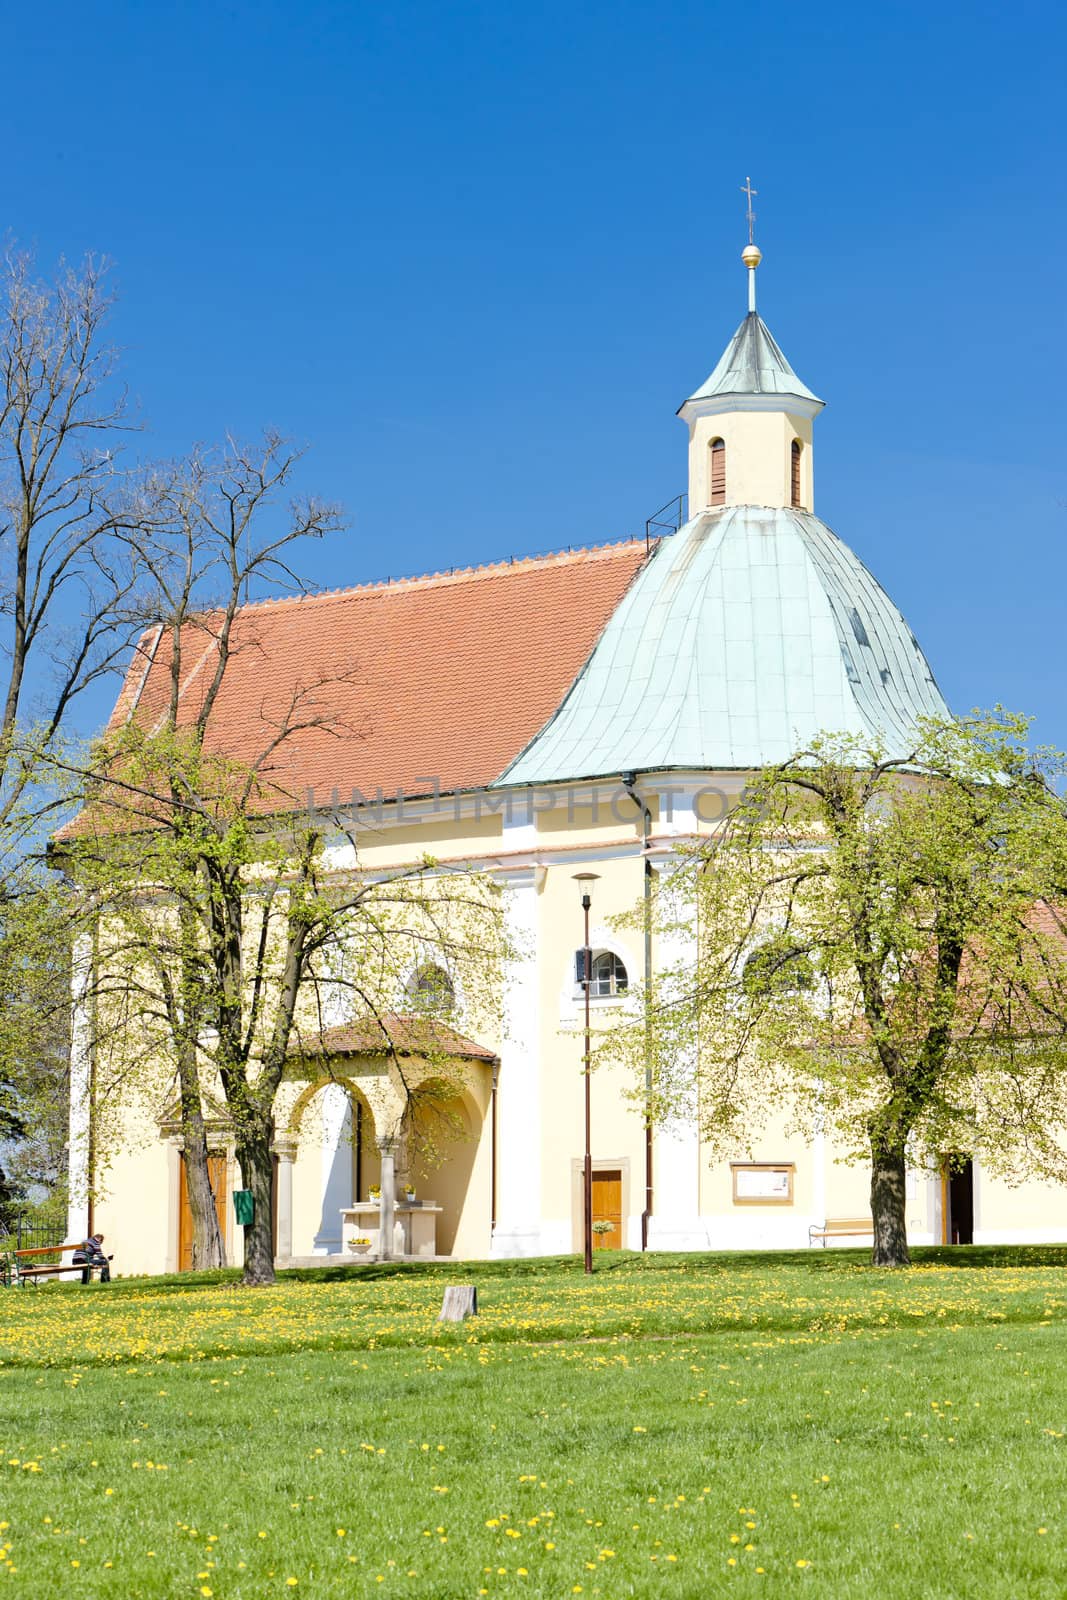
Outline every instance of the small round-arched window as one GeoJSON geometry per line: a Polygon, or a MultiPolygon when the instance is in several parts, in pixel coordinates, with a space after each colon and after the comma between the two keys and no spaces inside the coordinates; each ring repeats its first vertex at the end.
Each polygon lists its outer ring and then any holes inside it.
{"type": "Polygon", "coordinates": [[[444,969],[434,964],[425,964],[417,969],[408,982],[407,993],[414,1010],[427,1015],[448,1016],[455,1008],[455,990],[451,979],[444,969]]]}
{"type": "Polygon", "coordinates": [[[799,439],[793,439],[791,447],[791,506],[798,509],[802,508],[801,485],[801,465],[802,447],[799,439]]]}
{"type": "Polygon", "coordinates": [[[723,439],[718,438],[711,441],[709,445],[709,491],[708,504],[712,506],[720,506],[725,504],[726,486],[726,447],[723,439]]]}
{"type": "MultiPolygon", "coordinates": [[[[628,988],[628,975],[624,963],[613,951],[595,949],[592,953],[590,991],[592,997],[607,998],[625,994],[628,988]]],[[[586,972],[585,967],[586,953],[583,948],[575,952],[575,977],[579,989],[584,990],[586,972]]]]}

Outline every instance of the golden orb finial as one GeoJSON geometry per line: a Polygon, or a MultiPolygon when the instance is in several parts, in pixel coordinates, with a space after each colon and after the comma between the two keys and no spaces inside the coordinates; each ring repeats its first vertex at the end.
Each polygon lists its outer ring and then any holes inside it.
{"type": "Polygon", "coordinates": [[[742,250],[742,259],[746,267],[753,271],[759,265],[762,259],[762,253],[758,247],[754,243],[750,243],[742,250]]]}

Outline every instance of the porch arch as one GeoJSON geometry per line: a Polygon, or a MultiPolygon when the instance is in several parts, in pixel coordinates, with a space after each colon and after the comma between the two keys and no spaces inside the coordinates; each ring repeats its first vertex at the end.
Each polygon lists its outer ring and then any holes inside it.
{"type": "Polygon", "coordinates": [[[460,1249],[469,1254],[488,1254],[492,1204],[490,1116],[496,1056],[449,1030],[444,1049],[435,1022],[425,1055],[412,1048],[413,1040],[393,1054],[356,1046],[349,1029],[294,1058],[277,1102],[275,1148],[281,1162],[279,1190],[279,1242],[287,1240],[290,1256],[303,1254],[302,1241],[307,1237],[309,1149],[306,1121],[317,1097],[326,1095],[332,1114],[320,1178],[321,1208],[314,1250],[321,1255],[340,1247],[331,1230],[341,1210],[366,1199],[371,1183],[381,1184],[381,1238],[391,1240],[398,1178],[414,1181],[421,1199],[443,1203],[439,1218],[438,1254],[460,1249]],[[344,1120],[358,1116],[362,1107],[362,1171],[357,1171],[351,1128],[344,1120]],[[299,1152],[305,1152],[296,1179],[296,1210],[303,1218],[294,1229],[294,1169],[299,1152]],[[436,1152],[421,1149],[424,1122],[439,1148],[436,1152]]]}

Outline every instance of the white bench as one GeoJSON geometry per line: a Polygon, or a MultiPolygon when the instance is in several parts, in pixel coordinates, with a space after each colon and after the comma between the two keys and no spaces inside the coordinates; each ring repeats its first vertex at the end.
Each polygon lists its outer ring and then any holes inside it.
{"type": "Polygon", "coordinates": [[[809,1247],[821,1238],[824,1249],[828,1239],[851,1237],[873,1237],[873,1221],[868,1217],[858,1218],[829,1218],[820,1226],[816,1224],[809,1225],[809,1247]]]}

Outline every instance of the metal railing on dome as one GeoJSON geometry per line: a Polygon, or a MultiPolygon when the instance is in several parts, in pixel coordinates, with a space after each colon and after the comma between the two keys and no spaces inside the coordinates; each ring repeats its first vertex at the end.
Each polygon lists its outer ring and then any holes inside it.
{"type": "Polygon", "coordinates": [[[676,496],[646,520],[645,528],[646,548],[650,550],[652,539],[676,533],[684,524],[687,519],[687,494],[683,493],[676,496]]]}

